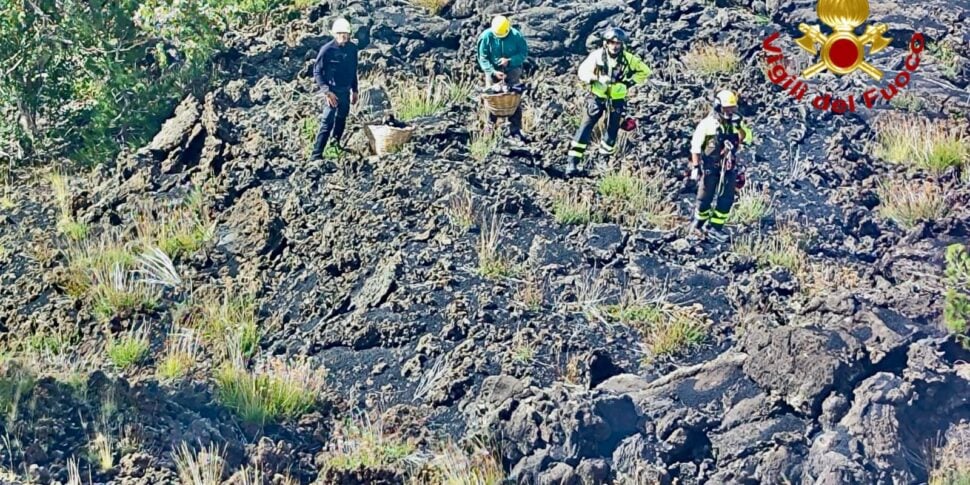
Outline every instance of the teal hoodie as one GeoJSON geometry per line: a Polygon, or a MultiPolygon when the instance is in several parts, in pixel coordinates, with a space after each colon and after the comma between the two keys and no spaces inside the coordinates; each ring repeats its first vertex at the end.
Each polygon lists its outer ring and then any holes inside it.
{"type": "Polygon", "coordinates": [[[483,71],[487,74],[491,74],[499,70],[498,60],[504,57],[510,60],[504,71],[522,66],[528,54],[528,46],[522,34],[513,27],[505,38],[499,38],[489,29],[483,32],[478,39],[478,62],[483,71]]]}

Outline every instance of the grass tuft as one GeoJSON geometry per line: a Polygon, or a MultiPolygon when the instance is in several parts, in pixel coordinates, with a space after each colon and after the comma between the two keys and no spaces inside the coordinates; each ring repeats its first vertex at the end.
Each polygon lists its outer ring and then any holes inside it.
{"type": "Polygon", "coordinates": [[[114,365],[123,370],[127,369],[141,362],[148,355],[149,347],[149,342],[147,332],[143,329],[139,331],[131,332],[118,339],[110,338],[107,347],[107,352],[110,359],[114,365]]]}
{"type": "Polygon", "coordinates": [[[498,145],[501,139],[501,135],[499,130],[493,127],[491,130],[481,130],[473,131],[471,135],[469,147],[469,153],[474,160],[481,161],[485,160],[495,149],[498,145]]]}
{"type": "Polygon", "coordinates": [[[416,6],[424,9],[431,15],[437,15],[448,5],[451,0],[411,0],[411,3],[416,6]]]}
{"type": "Polygon", "coordinates": [[[666,200],[661,177],[651,177],[644,174],[636,174],[626,169],[608,173],[601,178],[598,184],[598,193],[603,197],[604,211],[609,218],[621,224],[628,225],[636,225],[644,223],[650,226],[662,228],[671,228],[676,222],[677,215],[673,204],[666,200]]]}
{"type": "Polygon", "coordinates": [[[350,471],[362,468],[379,470],[383,469],[400,470],[406,467],[410,458],[415,455],[417,448],[413,442],[402,437],[386,432],[381,422],[372,422],[367,419],[362,419],[357,422],[346,420],[337,422],[330,443],[324,453],[324,468],[342,471],[350,471]]]}
{"type": "Polygon", "coordinates": [[[679,354],[703,342],[709,326],[706,317],[699,306],[686,307],[661,301],[660,302],[632,303],[607,307],[606,313],[610,318],[640,331],[649,352],[648,359],[679,354]]]}
{"type": "Polygon", "coordinates": [[[433,451],[433,456],[426,466],[427,473],[421,476],[420,482],[432,485],[499,485],[505,482],[506,478],[496,446],[481,439],[475,439],[466,447],[462,447],[450,440],[433,451]]]}
{"type": "Polygon", "coordinates": [[[185,485],[218,485],[222,483],[222,478],[225,466],[225,461],[223,457],[223,452],[216,447],[215,443],[211,443],[208,447],[202,447],[197,453],[183,441],[173,453],[173,459],[181,483],[185,485]]]}
{"type": "Polygon", "coordinates": [[[875,152],[877,156],[891,163],[908,164],[915,168],[929,171],[936,174],[942,173],[951,167],[967,167],[970,159],[970,139],[965,134],[965,127],[947,122],[935,121],[916,115],[902,115],[890,113],[880,118],[876,126],[878,143],[875,152]]]}
{"type": "Polygon", "coordinates": [[[199,331],[202,339],[222,350],[226,356],[238,350],[242,356],[249,357],[253,356],[258,348],[261,333],[258,323],[256,298],[252,292],[238,293],[231,288],[225,288],[221,292],[215,291],[200,292],[192,296],[186,305],[181,309],[182,317],[178,319],[180,324],[199,331]]]}
{"type": "Polygon", "coordinates": [[[731,209],[728,220],[729,224],[746,225],[754,224],[762,220],[770,212],[772,204],[772,199],[767,191],[757,192],[747,188],[741,190],[738,199],[731,209]]]}
{"type": "Polygon", "coordinates": [[[947,208],[942,191],[938,186],[929,182],[903,181],[882,181],[877,190],[877,194],[881,202],[879,212],[883,217],[894,221],[901,226],[908,229],[915,227],[922,221],[933,221],[943,217],[947,212],[947,208]]]}
{"type": "Polygon", "coordinates": [[[684,61],[687,68],[692,71],[703,76],[711,77],[723,74],[731,74],[738,70],[740,58],[735,48],[731,46],[706,43],[694,44],[694,47],[688,52],[684,61]]]}
{"type": "Polygon", "coordinates": [[[750,234],[741,236],[735,239],[732,246],[732,251],[738,254],[752,258],[762,267],[769,267],[776,266],[789,269],[793,275],[801,275],[805,267],[807,257],[799,246],[798,234],[791,228],[784,225],[778,232],[770,235],[750,234]]]}
{"type": "Polygon", "coordinates": [[[493,279],[503,278],[511,276],[514,272],[512,263],[500,250],[500,245],[502,229],[502,224],[498,218],[497,214],[493,214],[491,221],[482,223],[477,249],[478,253],[479,266],[478,269],[480,274],[486,278],[493,279]]]}
{"type": "Polygon", "coordinates": [[[570,194],[558,194],[553,202],[553,214],[556,221],[561,224],[572,225],[582,225],[587,224],[593,219],[593,209],[592,204],[589,199],[580,195],[570,194]]]}
{"type": "Polygon", "coordinates": [[[395,117],[402,122],[406,122],[419,118],[437,115],[448,110],[451,106],[469,98],[473,90],[473,83],[467,79],[456,77],[447,77],[443,79],[432,79],[429,83],[427,80],[408,77],[392,83],[393,88],[390,94],[395,117]]]}
{"type": "Polygon", "coordinates": [[[124,270],[117,262],[109,271],[99,267],[92,273],[92,286],[90,290],[94,314],[100,318],[107,320],[116,316],[146,309],[151,309],[156,306],[159,295],[154,289],[144,282],[135,278],[132,272],[124,270]]]}
{"type": "Polygon", "coordinates": [[[466,232],[471,228],[474,223],[474,207],[471,193],[463,183],[457,187],[449,197],[445,208],[446,214],[451,225],[462,233],[466,232]]]}
{"type": "Polygon", "coordinates": [[[314,369],[306,362],[293,365],[285,364],[279,361],[272,361],[265,369],[254,372],[247,371],[238,363],[228,363],[218,370],[216,377],[219,401],[231,410],[245,422],[259,424],[297,418],[313,409],[325,387],[326,370],[322,368],[314,369]]]}
{"type": "Polygon", "coordinates": [[[199,353],[199,341],[195,334],[189,329],[183,329],[172,332],[169,336],[166,346],[166,352],[159,365],[157,371],[160,378],[171,380],[177,379],[186,376],[195,363],[199,353]]]}

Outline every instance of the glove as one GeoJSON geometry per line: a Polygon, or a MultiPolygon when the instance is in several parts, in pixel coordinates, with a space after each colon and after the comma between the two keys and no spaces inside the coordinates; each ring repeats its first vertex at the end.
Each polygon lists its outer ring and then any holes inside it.
{"type": "Polygon", "coordinates": [[[596,80],[601,83],[606,85],[610,84],[611,79],[610,76],[604,75],[599,75],[596,80]]]}
{"type": "Polygon", "coordinates": [[[692,168],[691,166],[690,176],[690,180],[695,181],[699,180],[700,178],[700,167],[698,166],[693,166],[692,168]]]}

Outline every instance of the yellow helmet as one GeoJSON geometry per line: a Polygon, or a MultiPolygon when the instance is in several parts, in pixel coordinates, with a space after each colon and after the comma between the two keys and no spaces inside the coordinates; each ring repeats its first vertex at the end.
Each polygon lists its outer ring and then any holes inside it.
{"type": "Polygon", "coordinates": [[[511,28],[510,20],[506,17],[501,15],[498,15],[493,18],[491,25],[491,29],[496,36],[503,38],[507,36],[511,28]]]}
{"type": "Polygon", "coordinates": [[[718,104],[722,107],[736,107],[738,104],[738,98],[736,94],[732,91],[728,90],[723,90],[718,92],[716,96],[719,103],[718,104]]]}

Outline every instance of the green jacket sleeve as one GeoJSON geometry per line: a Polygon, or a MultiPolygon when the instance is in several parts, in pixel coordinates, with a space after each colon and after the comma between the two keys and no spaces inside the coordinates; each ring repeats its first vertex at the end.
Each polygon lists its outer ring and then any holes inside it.
{"type": "Polygon", "coordinates": [[[523,66],[528,54],[528,46],[524,37],[520,33],[516,31],[515,36],[513,40],[515,48],[515,54],[509,58],[509,64],[511,68],[517,68],[523,66]]]}
{"type": "Polygon", "coordinates": [[[627,83],[631,85],[637,85],[641,84],[652,74],[652,70],[636,55],[632,53],[628,53],[627,63],[630,69],[630,73],[627,77],[627,83]]]}
{"type": "Polygon", "coordinates": [[[482,70],[487,74],[492,74],[496,71],[492,63],[490,43],[486,32],[479,37],[477,49],[477,53],[478,63],[482,70]]]}

